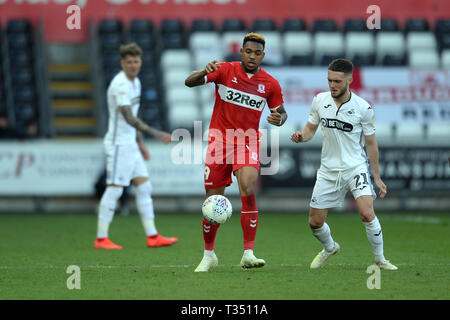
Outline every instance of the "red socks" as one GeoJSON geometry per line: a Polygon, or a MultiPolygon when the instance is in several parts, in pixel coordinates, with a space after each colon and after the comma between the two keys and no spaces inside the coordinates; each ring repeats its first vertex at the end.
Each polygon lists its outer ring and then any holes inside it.
{"type": "MultiPolygon", "coordinates": [[[[256,197],[255,194],[241,197],[242,204],[241,219],[241,226],[243,231],[244,245],[244,250],[251,249],[253,250],[257,228],[258,222],[258,210],[256,202],[256,197]]],[[[217,231],[220,225],[218,224],[213,224],[209,222],[204,218],[203,219],[202,226],[204,242],[205,242],[205,250],[214,250],[215,246],[215,240],[217,231]]]]}
{"type": "Polygon", "coordinates": [[[218,224],[213,224],[209,222],[204,218],[203,219],[202,226],[204,242],[205,242],[205,250],[214,250],[215,244],[216,232],[220,225],[218,224]]]}
{"type": "Polygon", "coordinates": [[[257,228],[258,222],[258,210],[256,202],[256,195],[253,194],[251,195],[241,197],[242,204],[241,219],[241,224],[243,232],[244,244],[244,250],[251,249],[253,250],[257,228]]]}

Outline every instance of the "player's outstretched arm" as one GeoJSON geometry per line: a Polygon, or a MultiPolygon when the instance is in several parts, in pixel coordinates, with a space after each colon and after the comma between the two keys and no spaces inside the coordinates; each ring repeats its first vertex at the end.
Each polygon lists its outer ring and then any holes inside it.
{"type": "Polygon", "coordinates": [[[119,110],[128,124],[140,131],[148,134],[154,137],[160,141],[166,144],[171,141],[171,136],[169,133],[153,128],[149,126],[140,119],[132,114],[131,106],[119,106],[119,110]]]}
{"type": "Polygon", "coordinates": [[[296,142],[294,143],[306,142],[312,139],[312,138],[317,130],[319,124],[315,125],[309,122],[308,121],[302,130],[303,131],[296,131],[291,137],[291,141],[296,142]]]}
{"type": "Polygon", "coordinates": [[[374,133],[373,135],[365,136],[366,144],[367,155],[368,155],[372,172],[376,186],[380,189],[379,195],[382,200],[387,194],[387,188],[381,179],[380,175],[379,166],[379,154],[377,142],[374,133]]]}
{"type": "Polygon", "coordinates": [[[202,70],[198,71],[194,71],[187,77],[185,81],[185,85],[189,87],[193,87],[197,86],[202,85],[205,83],[204,77],[208,74],[214,72],[220,68],[220,65],[217,65],[218,61],[214,60],[207,64],[205,68],[202,70]]]}

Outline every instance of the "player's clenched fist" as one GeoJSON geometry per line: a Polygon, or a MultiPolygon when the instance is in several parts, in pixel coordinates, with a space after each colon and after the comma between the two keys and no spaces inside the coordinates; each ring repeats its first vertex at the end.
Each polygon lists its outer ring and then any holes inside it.
{"type": "Polygon", "coordinates": [[[214,60],[210,62],[206,65],[206,66],[204,70],[205,73],[208,74],[214,72],[220,68],[220,67],[221,66],[216,64],[220,61],[214,60]]]}
{"type": "Polygon", "coordinates": [[[298,131],[297,131],[293,133],[291,137],[291,141],[295,142],[296,143],[303,142],[303,136],[302,132],[298,131]]]}

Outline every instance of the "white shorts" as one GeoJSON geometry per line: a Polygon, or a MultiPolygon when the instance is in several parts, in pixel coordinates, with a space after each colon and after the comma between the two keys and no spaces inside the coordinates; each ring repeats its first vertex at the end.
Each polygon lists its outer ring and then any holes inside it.
{"type": "Polygon", "coordinates": [[[342,171],[330,171],[321,167],[317,172],[317,179],[313,191],[310,203],[310,207],[318,209],[325,209],[343,206],[345,197],[345,196],[349,190],[355,199],[367,195],[372,196],[376,199],[376,194],[373,188],[370,178],[369,170],[367,164],[363,164],[353,169],[342,171]]]}
{"type": "Polygon", "coordinates": [[[138,147],[137,144],[121,145],[109,145],[105,144],[106,162],[106,168],[107,172],[106,183],[107,185],[111,184],[123,186],[129,186],[131,180],[137,177],[148,177],[148,171],[146,165],[138,147]]]}

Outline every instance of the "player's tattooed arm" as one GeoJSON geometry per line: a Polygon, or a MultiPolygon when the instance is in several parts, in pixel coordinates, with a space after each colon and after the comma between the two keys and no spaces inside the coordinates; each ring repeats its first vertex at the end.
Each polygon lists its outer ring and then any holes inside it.
{"type": "Polygon", "coordinates": [[[286,121],[288,116],[285,110],[283,105],[281,105],[275,110],[271,111],[271,112],[267,118],[267,121],[271,124],[277,126],[282,126],[286,121]]]}
{"type": "Polygon", "coordinates": [[[164,143],[169,143],[171,140],[171,135],[168,133],[154,128],[149,126],[139,118],[134,116],[130,106],[119,106],[119,110],[126,121],[130,125],[140,131],[154,137],[164,143]]]}
{"type": "Polygon", "coordinates": [[[207,64],[205,68],[202,70],[198,71],[194,71],[187,77],[185,81],[185,85],[189,87],[193,87],[197,86],[202,85],[205,83],[204,77],[208,74],[214,72],[220,68],[220,65],[217,65],[218,61],[214,60],[207,64]]]}

